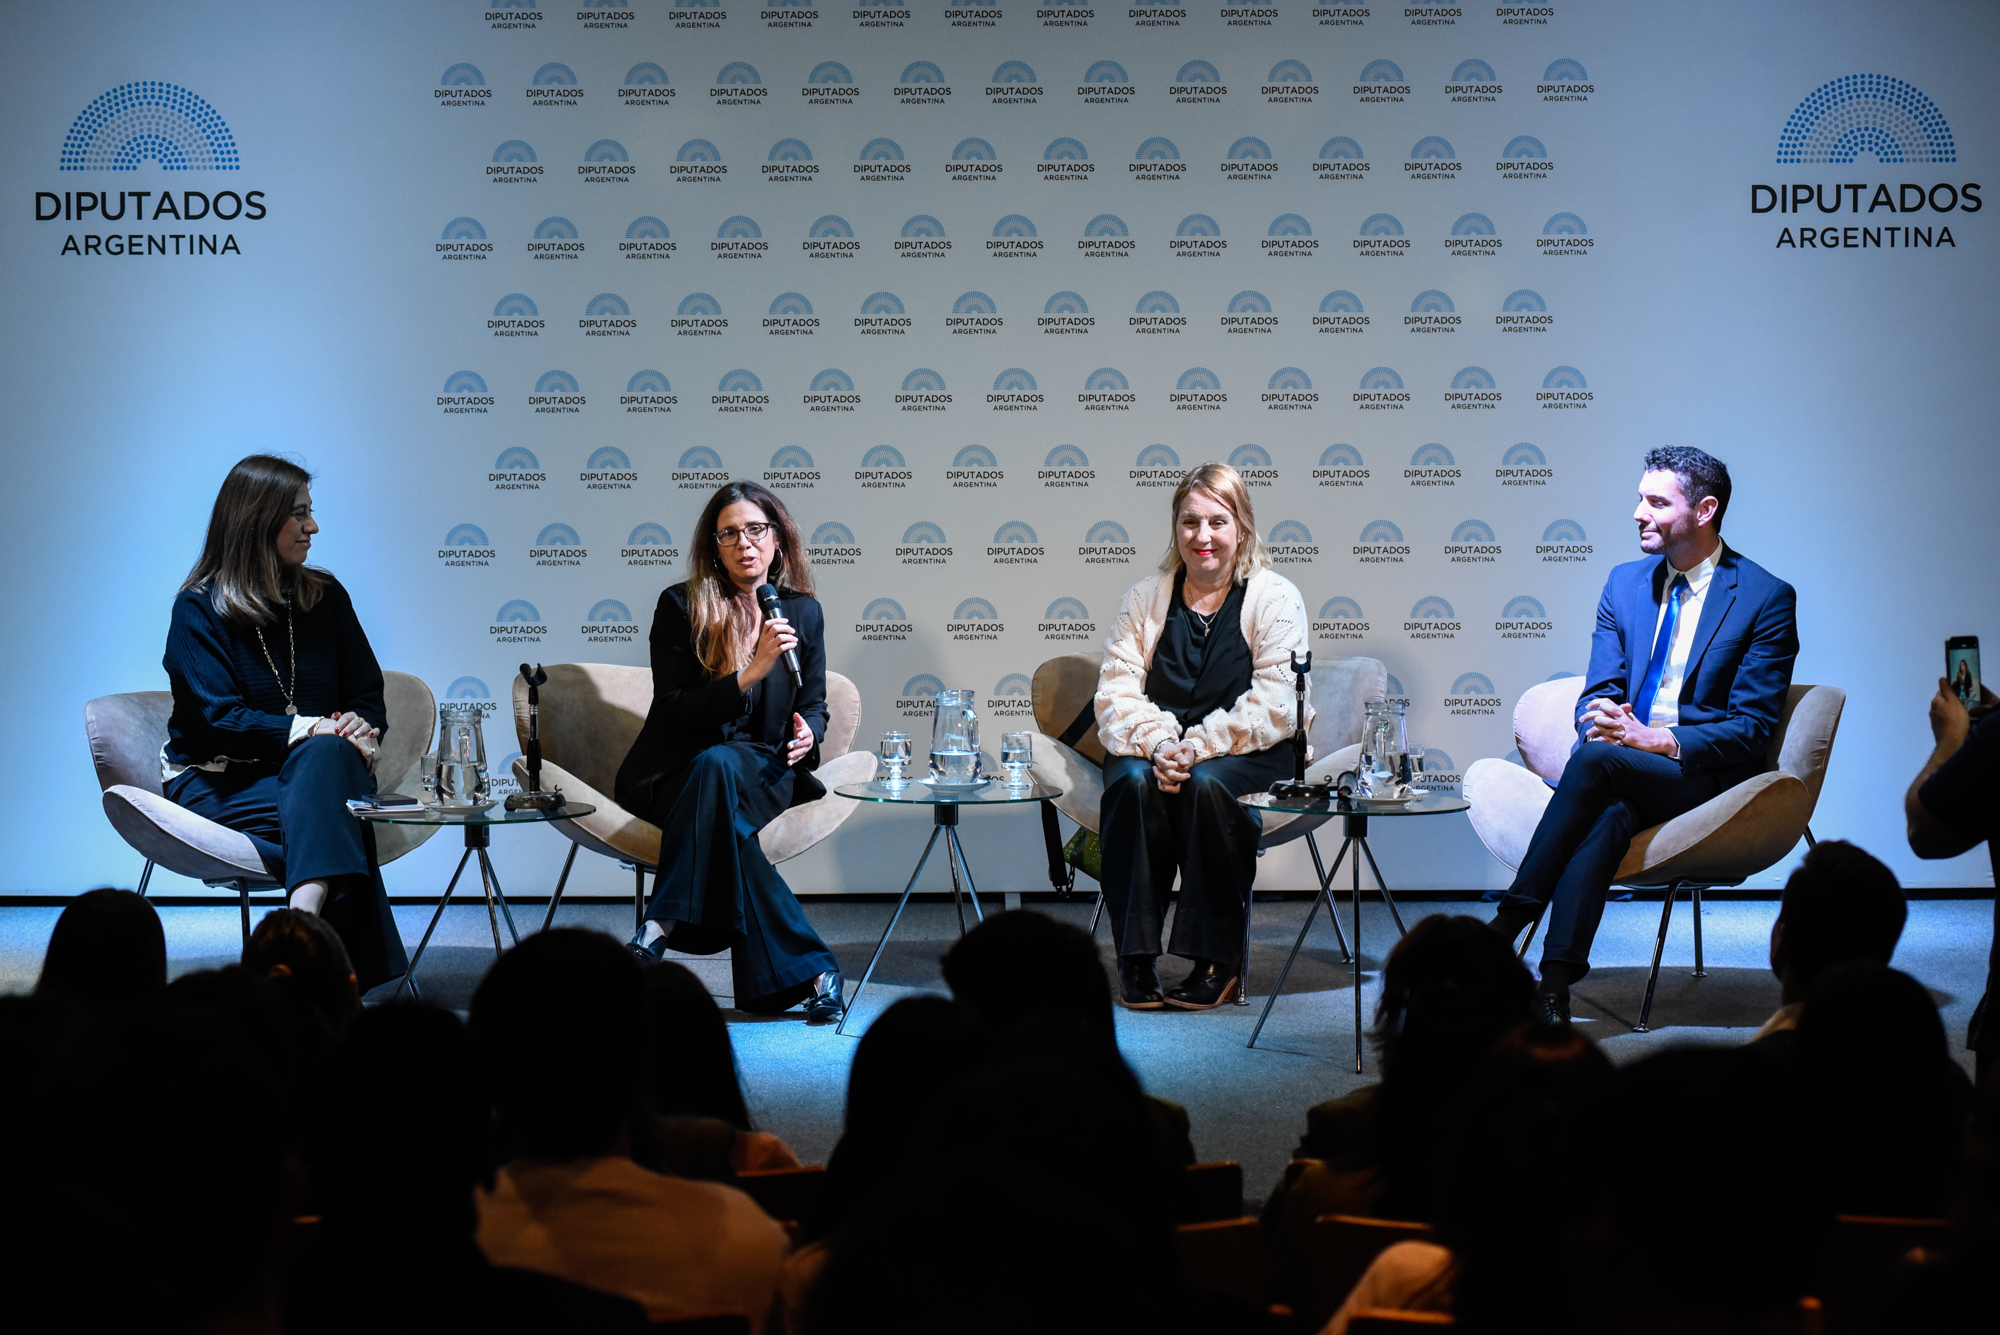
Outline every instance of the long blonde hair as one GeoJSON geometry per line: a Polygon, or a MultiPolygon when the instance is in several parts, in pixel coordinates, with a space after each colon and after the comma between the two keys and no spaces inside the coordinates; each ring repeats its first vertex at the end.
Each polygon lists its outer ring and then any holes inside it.
{"type": "Polygon", "coordinates": [[[291,516],[299,490],[310,482],[312,476],[291,460],[256,453],[237,462],[226,477],[214,503],[201,555],[183,582],[182,590],[204,589],[216,614],[239,625],[271,622],[285,605],[309,612],[322,594],[326,577],[309,567],[288,564],[278,557],[275,545],[279,533],[291,516]]]}
{"type": "Polygon", "coordinates": [[[1230,511],[1240,531],[1236,557],[1235,581],[1241,582],[1270,564],[1268,553],[1256,526],[1253,505],[1249,491],[1240,474],[1229,464],[1211,461],[1199,465],[1189,471],[1178,485],[1170,503],[1170,542],[1159,568],[1164,574],[1176,574],[1184,564],[1178,546],[1178,519],[1182,504],[1191,492],[1199,491],[1230,511]]]}
{"type": "Polygon", "coordinates": [[[745,667],[751,657],[745,646],[748,630],[754,623],[754,603],[746,603],[724,571],[715,534],[721,512],[734,503],[747,501],[759,507],[776,528],[777,544],[767,578],[780,592],[813,596],[811,569],[797,525],[780,499],[759,484],[734,480],[718,489],[703,510],[690,543],[687,588],[687,605],[696,657],[713,677],[720,677],[745,667]]]}

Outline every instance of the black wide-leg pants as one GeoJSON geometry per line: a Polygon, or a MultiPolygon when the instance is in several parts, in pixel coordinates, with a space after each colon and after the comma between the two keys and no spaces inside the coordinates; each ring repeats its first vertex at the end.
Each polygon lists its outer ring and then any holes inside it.
{"type": "Polygon", "coordinates": [[[758,1009],[799,1000],[816,975],[839,968],[832,953],[815,932],[797,900],[758,844],[757,831],[788,809],[794,776],[774,747],[731,741],[706,748],[695,758],[665,811],[651,814],[663,831],[661,863],[645,916],[668,927],[669,948],[699,955],[731,950],[734,999],[740,1009],[758,1009]]]}
{"type": "Polygon", "coordinates": [[[1108,756],[1104,764],[1104,794],[1100,812],[1101,884],[1119,955],[1157,956],[1162,953],[1162,925],[1177,875],[1181,881],[1181,901],[1167,950],[1174,955],[1240,964],[1247,901],[1254,880],[1261,823],[1255,813],[1234,800],[1293,774],[1290,743],[1266,751],[1214,758],[1197,763],[1176,794],[1159,789],[1149,761],[1129,756],[1108,756]]]}
{"type": "Polygon", "coordinates": [[[1611,883],[1635,833],[1685,813],[1718,794],[1724,785],[1714,771],[1684,771],[1679,760],[1606,742],[1585,742],[1571,757],[1536,830],[1502,907],[1547,907],[1542,961],[1564,964],[1570,982],[1582,978],[1589,970],[1588,957],[1611,883]]]}
{"type": "Polygon", "coordinates": [[[280,768],[236,763],[221,771],[185,770],[165,787],[166,795],[183,808],[251,837],[270,875],[290,890],[307,881],[324,880],[329,885],[321,916],[341,935],[362,993],[407,972],[407,956],[395,923],[377,862],[373,826],[349,814],[344,802],[376,793],[376,783],[358,749],[345,738],[323,735],[308,738],[292,747],[280,768]]]}

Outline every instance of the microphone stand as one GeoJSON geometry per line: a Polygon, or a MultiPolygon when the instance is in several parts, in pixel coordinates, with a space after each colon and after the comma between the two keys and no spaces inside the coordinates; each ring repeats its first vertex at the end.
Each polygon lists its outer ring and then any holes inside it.
{"type": "Polygon", "coordinates": [[[527,791],[514,793],[505,799],[504,808],[509,811],[533,810],[553,811],[562,807],[566,800],[560,791],[544,792],[540,790],[540,775],[542,755],[538,724],[539,708],[539,686],[548,681],[546,670],[538,663],[532,671],[524,662],[520,667],[520,674],[528,686],[529,723],[525,752],[525,763],[528,781],[527,791]]]}
{"type": "Polygon", "coordinates": [[[1286,800],[1324,801],[1344,795],[1334,783],[1324,781],[1312,783],[1306,781],[1308,743],[1307,728],[1307,690],[1313,655],[1309,648],[1302,661],[1295,652],[1289,653],[1290,669],[1295,675],[1295,729],[1292,739],[1294,774],[1293,779],[1274,783],[1268,791],[1274,796],[1286,800]]]}

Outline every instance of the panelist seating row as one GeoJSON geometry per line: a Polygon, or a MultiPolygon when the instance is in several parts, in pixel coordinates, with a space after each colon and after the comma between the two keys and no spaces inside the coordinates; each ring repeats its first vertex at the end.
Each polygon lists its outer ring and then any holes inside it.
{"type": "MultiPolygon", "coordinates": [[[[172,710],[171,691],[145,691],[110,695],[90,700],[85,707],[86,732],[107,818],[119,835],[146,860],[136,889],[145,895],[155,866],[238,894],[245,944],[250,935],[250,894],[284,889],[269,874],[249,837],[181,807],[163,795],[160,758],[172,710]]],[[[434,696],[422,679],[404,672],[384,671],[384,695],[388,726],[382,736],[376,771],[378,792],[418,792],[421,756],[429,750],[437,719],[434,696]]],[[[416,849],[436,832],[436,826],[375,826],[378,863],[383,866],[416,849]]]]}
{"type": "MultiPolygon", "coordinates": [[[[1663,891],[1664,903],[1636,1031],[1646,1032],[1674,902],[1683,890],[1691,894],[1696,977],[1703,977],[1701,895],[1705,889],[1732,887],[1779,862],[1803,838],[1812,843],[1810,826],[1847,695],[1835,686],[1793,684],[1770,742],[1763,771],[1676,818],[1636,833],[1616,874],[1615,884],[1634,889],[1663,891]]],[[[1495,858],[1516,872],[1576,742],[1575,711],[1586,679],[1574,675],[1541,683],[1526,691],[1514,710],[1513,729],[1521,763],[1492,758],[1477,760],[1465,772],[1463,786],[1472,826],[1495,858]]],[[[1539,926],[1539,917],[1519,946],[1524,955],[1539,926]]]]}
{"type": "MultiPolygon", "coordinates": [[[[609,857],[634,869],[635,929],[642,924],[647,873],[657,873],[661,855],[662,829],[619,805],[612,796],[616,773],[639,734],[652,702],[652,675],[649,667],[598,663],[545,664],[548,680],[539,689],[539,732],[543,754],[542,788],[560,790],[568,800],[596,807],[592,815],[551,822],[572,843],[542,926],[554,921],[578,848],[609,857]]],[[[766,857],[775,865],[794,858],[832,834],[860,805],[831,795],[835,786],[871,780],[876,760],[870,752],[852,750],[861,715],[860,694],[850,678],[828,670],[826,680],[829,716],[816,776],[829,791],[826,796],[789,809],[759,831],[757,839],[766,857]]],[[[525,753],[528,734],[527,685],[516,675],[512,702],[517,737],[525,753]]],[[[526,789],[525,758],[514,761],[514,778],[526,789]]]]}

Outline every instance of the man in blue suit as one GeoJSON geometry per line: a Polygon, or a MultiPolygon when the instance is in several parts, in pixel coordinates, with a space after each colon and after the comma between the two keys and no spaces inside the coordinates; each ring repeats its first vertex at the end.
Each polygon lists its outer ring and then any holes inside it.
{"type": "Polygon", "coordinates": [[[1793,588],[1724,545],[1719,534],[1732,489],[1726,465],[1697,448],[1667,446],[1647,453],[1635,517],[1644,558],[1613,569],[1599,601],[1588,679],[1576,709],[1577,743],[1493,924],[1510,942],[1547,907],[1537,1008],[1550,1023],[1569,1021],[1569,986],[1583,977],[1610,884],[1634,834],[1684,813],[1766,768],[1765,756],[1786,699],[1798,646],[1793,588]]]}

